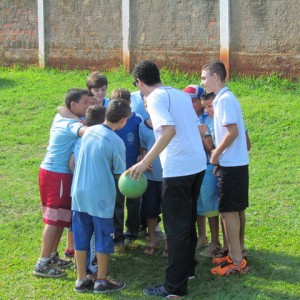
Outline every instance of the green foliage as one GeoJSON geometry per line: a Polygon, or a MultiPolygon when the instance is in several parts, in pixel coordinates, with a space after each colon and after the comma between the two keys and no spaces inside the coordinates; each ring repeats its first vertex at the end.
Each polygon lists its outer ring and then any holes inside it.
{"type": "MultiPolygon", "coordinates": [[[[300,84],[273,74],[266,77],[233,77],[228,84],[241,102],[246,123],[252,143],[250,170],[250,206],[247,210],[246,246],[248,250],[250,271],[247,275],[224,278],[214,278],[209,272],[211,265],[209,259],[196,255],[199,262],[196,273],[197,279],[189,283],[189,299],[300,299],[299,247],[300,209],[299,203],[300,187],[299,149],[300,119],[300,84]]],[[[1,146],[0,161],[0,268],[1,272],[0,299],[95,299],[95,295],[77,295],[73,290],[76,274],[70,269],[66,278],[54,280],[37,278],[32,275],[32,270],[40,251],[42,226],[37,174],[42,159],[45,154],[50,128],[57,106],[63,104],[64,94],[68,89],[75,87],[85,87],[85,79],[90,71],[62,71],[53,69],[23,68],[18,66],[13,68],[0,67],[1,131],[0,142],[1,146]]],[[[146,299],[141,290],[145,286],[163,282],[167,260],[160,257],[163,247],[161,243],[159,253],[152,257],[145,257],[142,250],[147,244],[147,238],[141,238],[139,249],[125,254],[112,255],[110,269],[112,277],[126,281],[128,287],[121,292],[101,297],[101,299],[146,299]]],[[[121,67],[115,70],[103,72],[109,78],[108,95],[114,88],[123,87],[133,91],[133,77],[121,67]]],[[[182,89],[187,85],[200,83],[198,76],[172,72],[164,68],[162,72],[163,83],[182,89]]],[[[60,252],[64,253],[65,235],[60,246],[60,252]]]]}

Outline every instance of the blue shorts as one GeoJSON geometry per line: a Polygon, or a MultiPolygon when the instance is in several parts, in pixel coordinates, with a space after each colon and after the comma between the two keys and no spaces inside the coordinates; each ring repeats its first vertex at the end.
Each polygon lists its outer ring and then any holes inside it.
{"type": "Polygon", "coordinates": [[[147,189],[143,195],[142,198],[141,210],[142,216],[148,219],[156,219],[159,215],[161,213],[162,193],[162,181],[157,181],[149,180],[148,178],[148,184],[147,189]]]}
{"type": "Polygon", "coordinates": [[[217,176],[213,175],[213,173],[214,165],[208,163],[207,167],[201,187],[200,193],[197,202],[197,215],[203,216],[207,213],[215,211],[218,211],[219,203],[218,187],[218,183],[217,176]]]}
{"type": "Polygon", "coordinates": [[[80,251],[88,251],[90,248],[90,244],[93,233],[95,230],[95,246],[96,252],[104,254],[109,254],[114,252],[114,246],[113,239],[114,231],[113,218],[104,219],[106,218],[95,217],[83,212],[73,211],[72,222],[73,231],[74,237],[75,250],[80,251]]]}

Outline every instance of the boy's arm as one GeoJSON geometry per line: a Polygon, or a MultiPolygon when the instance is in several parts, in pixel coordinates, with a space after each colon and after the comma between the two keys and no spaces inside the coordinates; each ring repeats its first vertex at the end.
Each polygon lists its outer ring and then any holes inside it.
{"type": "Polygon", "coordinates": [[[62,117],[71,119],[80,120],[77,116],[72,113],[67,107],[63,106],[59,106],[58,108],[57,106],[57,111],[62,117]]]}
{"type": "Polygon", "coordinates": [[[79,137],[83,136],[83,135],[87,129],[89,127],[87,126],[83,125],[85,126],[80,127],[80,129],[78,131],[78,136],[81,136],[79,137]]]}
{"type": "Polygon", "coordinates": [[[74,158],[74,154],[71,154],[69,161],[69,167],[72,172],[73,174],[74,172],[75,163],[74,158]]]}
{"type": "Polygon", "coordinates": [[[251,145],[252,147],[251,143],[247,130],[245,134],[246,134],[247,149],[249,152],[251,149],[251,145]]]}
{"type": "Polygon", "coordinates": [[[205,124],[202,124],[198,126],[203,144],[204,148],[206,152],[210,152],[214,149],[214,145],[213,144],[212,139],[206,136],[207,128],[205,124]]]}
{"type": "Polygon", "coordinates": [[[231,124],[226,126],[227,130],[227,132],[224,138],[218,147],[212,151],[212,153],[210,161],[212,164],[217,165],[219,162],[219,158],[222,153],[232,144],[239,134],[237,124],[231,124]]]}

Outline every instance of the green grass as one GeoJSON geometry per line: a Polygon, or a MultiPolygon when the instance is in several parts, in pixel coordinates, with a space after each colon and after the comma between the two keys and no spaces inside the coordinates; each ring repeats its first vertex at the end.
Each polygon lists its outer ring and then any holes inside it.
{"type": "MultiPolygon", "coordinates": [[[[32,270],[40,251],[42,225],[38,185],[38,170],[45,153],[49,135],[49,130],[58,105],[63,104],[64,93],[71,87],[85,87],[85,81],[88,71],[62,71],[50,69],[42,70],[34,68],[0,68],[1,130],[0,177],[0,299],[7,299],[120,299],[143,299],[142,288],[148,285],[163,282],[167,261],[157,255],[153,257],[145,257],[142,252],[143,246],[147,243],[146,239],[141,239],[139,249],[122,255],[113,255],[111,259],[110,273],[113,277],[127,281],[127,288],[121,292],[102,297],[91,295],[77,295],[73,290],[76,274],[70,269],[66,278],[54,280],[37,278],[32,275],[32,270]]],[[[189,284],[189,299],[300,299],[300,255],[299,248],[300,210],[299,206],[300,194],[299,138],[300,132],[300,83],[287,80],[274,74],[267,77],[252,78],[236,77],[230,80],[229,85],[241,102],[246,123],[252,143],[250,170],[250,206],[247,210],[246,244],[249,255],[250,272],[244,276],[234,276],[226,278],[215,278],[208,273],[211,265],[209,260],[198,256],[197,279],[189,284]]],[[[163,83],[182,89],[189,84],[197,84],[199,80],[197,75],[188,75],[162,69],[163,83]]],[[[133,77],[120,68],[105,73],[109,79],[108,96],[115,87],[123,87],[133,91],[133,77]]],[[[65,235],[60,246],[61,254],[65,246],[65,235]]]]}

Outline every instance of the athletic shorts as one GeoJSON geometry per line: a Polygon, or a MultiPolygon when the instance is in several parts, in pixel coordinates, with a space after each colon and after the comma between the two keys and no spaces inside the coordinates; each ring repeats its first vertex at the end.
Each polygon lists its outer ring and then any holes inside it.
{"type": "Polygon", "coordinates": [[[245,210],[248,206],[248,194],[249,184],[248,165],[244,166],[230,167],[226,167],[218,166],[217,175],[218,179],[219,195],[220,198],[219,203],[219,212],[237,212],[245,210]]]}
{"type": "Polygon", "coordinates": [[[197,215],[204,216],[206,213],[218,211],[219,207],[218,183],[218,181],[217,176],[213,175],[213,173],[214,165],[208,163],[202,183],[199,196],[197,202],[197,215]]]}
{"type": "Polygon", "coordinates": [[[156,219],[160,213],[161,212],[162,194],[162,181],[158,181],[148,180],[148,184],[147,189],[145,192],[142,197],[142,201],[141,208],[142,216],[148,219],[156,219]]]}
{"type": "Polygon", "coordinates": [[[69,227],[71,224],[71,200],[70,193],[72,181],[72,174],[60,173],[53,172],[45,170],[40,167],[39,174],[39,179],[40,195],[42,206],[43,222],[47,224],[52,225],[63,227],[69,227]]]}
{"type": "Polygon", "coordinates": [[[113,241],[114,231],[113,218],[103,218],[92,216],[87,213],[83,212],[73,211],[72,216],[72,222],[73,232],[74,238],[75,250],[80,251],[88,251],[90,248],[91,237],[95,231],[95,246],[96,252],[104,254],[109,254],[114,252],[114,245],[113,241]]]}

